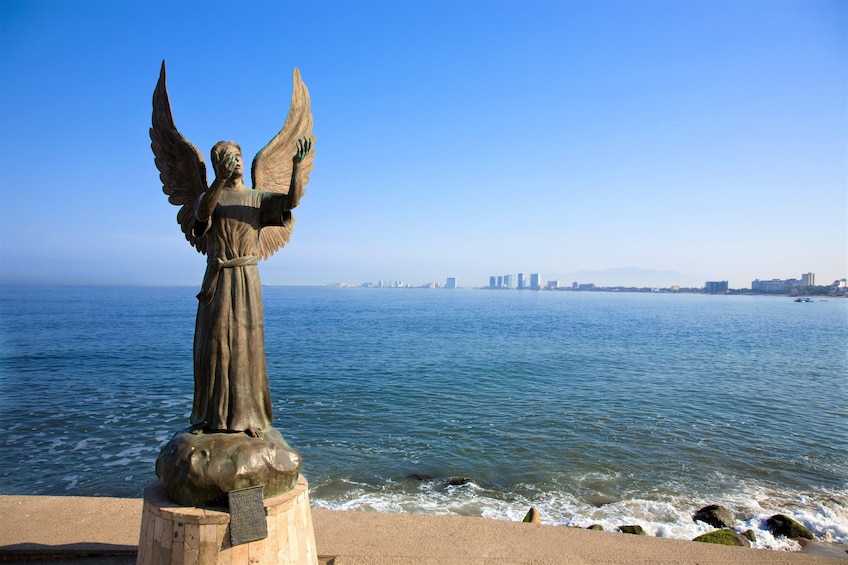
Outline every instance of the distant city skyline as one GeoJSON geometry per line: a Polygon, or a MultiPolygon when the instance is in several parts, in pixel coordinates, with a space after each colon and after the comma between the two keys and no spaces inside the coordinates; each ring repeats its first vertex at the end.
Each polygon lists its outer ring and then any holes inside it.
{"type": "Polygon", "coordinates": [[[677,283],[669,284],[646,284],[624,283],[608,284],[598,283],[592,280],[576,280],[546,279],[539,273],[526,273],[520,272],[497,275],[489,275],[487,284],[464,284],[456,277],[447,277],[441,281],[411,282],[398,279],[356,282],[347,281],[327,283],[336,286],[390,288],[471,288],[520,289],[538,290],[556,288],[570,288],[583,290],[597,288],[700,288],[712,293],[729,290],[763,290],[769,292],[781,292],[793,287],[820,286],[830,286],[841,281],[845,287],[846,277],[825,282],[817,280],[815,273],[802,273],[799,277],[755,279],[745,286],[739,287],[732,287],[727,280],[706,280],[702,284],[686,285],[677,283]]]}

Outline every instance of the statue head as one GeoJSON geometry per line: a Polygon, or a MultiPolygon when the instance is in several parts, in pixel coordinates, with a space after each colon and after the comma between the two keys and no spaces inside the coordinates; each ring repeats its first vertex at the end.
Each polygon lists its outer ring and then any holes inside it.
{"type": "Polygon", "coordinates": [[[218,141],[213,147],[211,151],[211,161],[213,167],[216,171],[222,155],[228,150],[237,155],[237,165],[233,175],[243,176],[244,171],[244,167],[242,155],[242,151],[240,145],[233,141],[218,141]]]}

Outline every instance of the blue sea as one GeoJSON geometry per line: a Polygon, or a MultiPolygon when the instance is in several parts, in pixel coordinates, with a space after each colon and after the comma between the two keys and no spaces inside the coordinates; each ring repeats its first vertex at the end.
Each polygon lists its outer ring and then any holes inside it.
{"type": "MultiPolygon", "coordinates": [[[[385,512],[451,513],[517,521],[534,505],[546,523],[577,526],[639,524],[651,535],[689,539],[711,529],[690,519],[694,511],[708,503],[722,504],[738,514],[738,528],[754,528],[760,548],[795,549],[794,542],[772,538],[762,521],[778,511],[794,517],[824,540],[848,543],[848,300],[824,298],[801,304],[786,297],[632,293],[294,287],[264,287],[267,360],[277,428],[302,455],[314,507],[385,512]]],[[[154,476],[154,462],[162,445],[188,422],[193,390],[192,353],[196,287],[0,287],[0,426],[5,434],[0,469],[0,494],[138,497],[154,476]]]]}

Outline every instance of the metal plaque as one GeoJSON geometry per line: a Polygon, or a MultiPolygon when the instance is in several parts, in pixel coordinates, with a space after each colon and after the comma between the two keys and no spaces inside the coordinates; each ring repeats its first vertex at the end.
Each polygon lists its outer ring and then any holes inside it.
{"type": "Polygon", "coordinates": [[[266,515],[263,502],[263,486],[236,490],[228,492],[228,498],[230,518],[230,537],[231,545],[234,546],[263,539],[268,537],[266,515]]]}

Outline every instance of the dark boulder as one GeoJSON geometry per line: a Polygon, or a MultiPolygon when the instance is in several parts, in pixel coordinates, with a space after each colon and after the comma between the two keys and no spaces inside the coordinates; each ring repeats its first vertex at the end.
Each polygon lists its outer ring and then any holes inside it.
{"type": "Polygon", "coordinates": [[[768,528],[774,536],[784,536],[788,538],[799,538],[814,539],[813,535],[806,527],[789,517],[781,514],[777,514],[767,519],[766,524],[768,528]]]}
{"type": "Polygon", "coordinates": [[[724,507],[719,505],[707,505],[696,512],[693,516],[693,521],[700,521],[717,528],[732,528],[735,522],[735,519],[732,513],[724,507]]]}
{"type": "Polygon", "coordinates": [[[602,525],[598,524],[593,524],[586,528],[589,530],[600,531],[604,531],[604,529],[602,525]]]}

